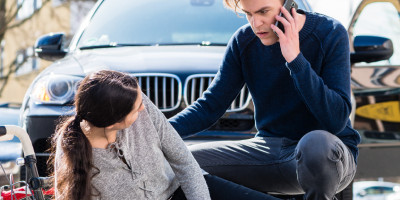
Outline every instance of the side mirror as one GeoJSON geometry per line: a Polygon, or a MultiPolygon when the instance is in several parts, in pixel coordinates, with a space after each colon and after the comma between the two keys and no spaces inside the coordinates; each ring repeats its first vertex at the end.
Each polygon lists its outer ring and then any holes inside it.
{"type": "Polygon", "coordinates": [[[366,62],[368,63],[378,61],[389,59],[393,54],[393,44],[391,40],[387,38],[375,36],[356,36],[354,40],[354,48],[355,52],[352,52],[350,56],[351,63],[366,62]]]}
{"type": "Polygon", "coordinates": [[[63,58],[67,53],[63,48],[63,43],[65,35],[64,33],[49,33],[51,34],[44,35],[37,39],[35,46],[35,51],[40,58],[50,61],[54,61],[63,58]]]}

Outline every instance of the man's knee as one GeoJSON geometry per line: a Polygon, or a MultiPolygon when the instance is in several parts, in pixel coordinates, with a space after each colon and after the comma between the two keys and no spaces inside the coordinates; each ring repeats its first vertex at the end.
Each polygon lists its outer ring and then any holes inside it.
{"type": "Polygon", "coordinates": [[[312,131],[303,136],[299,142],[296,148],[296,156],[297,160],[301,160],[307,164],[315,165],[315,167],[319,168],[318,165],[324,165],[324,161],[334,160],[338,159],[339,155],[337,154],[337,150],[338,146],[337,143],[339,140],[337,137],[326,131],[320,130],[315,130],[317,131],[312,131]]]}
{"type": "Polygon", "coordinates": [[[306,134],[299,142],[296,148],[297,168],[299,183],[308,195],[315,196],[327,195],[329,198],[339,191],[337,189],[348,184],[351,179],[347,179],[345,178],[351,176],[354,171],[346,167],[351,155],[346,149],[346,147],[340,139],[334,135],[326,131],[313,131],[306,134]]]}

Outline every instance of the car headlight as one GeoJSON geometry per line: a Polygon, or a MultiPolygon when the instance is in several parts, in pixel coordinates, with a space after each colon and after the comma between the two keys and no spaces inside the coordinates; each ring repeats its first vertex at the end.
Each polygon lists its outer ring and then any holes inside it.
{"type": "Polygon", "coordinates": [[[37,81],[33,88],[31,96],[32,100],[37,104],[52,104],[61,105],[72,101],[76,92],[79,82],[83,79],[80,77],[65,75],[58,75],[52,74],[47,76],[46,76],[37,81]]]}

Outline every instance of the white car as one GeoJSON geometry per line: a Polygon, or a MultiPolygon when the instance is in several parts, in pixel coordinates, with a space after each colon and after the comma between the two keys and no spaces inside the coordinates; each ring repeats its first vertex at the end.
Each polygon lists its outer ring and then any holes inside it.
{"type": "Polygon", "coordinates": [[[359,182],[354,182],[353,185],[353,199],[356,200],[400,200],[400,184],[398,183],[387,182],[379,181],[363,181],[359,182]]]}

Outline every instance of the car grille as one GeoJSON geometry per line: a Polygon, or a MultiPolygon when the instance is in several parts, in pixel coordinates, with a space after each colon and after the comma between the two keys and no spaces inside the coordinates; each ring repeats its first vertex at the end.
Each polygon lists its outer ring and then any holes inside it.
{"type": "MultiPolygon", "coordinates": [[[[192,75],[188,77],[185,84],[184,99],[186,104],[189,105],[196,101],[199,97],[201,97],[203,93],[208,87],[211,83],[214,78],[215,74],[195,74],[197,75],[192,75]]],[[[239,93],[239,94],[232,103],[230,107],[228,108],[227,112],[235,112],[240,111],[246,108],[249,104],[251,97],[251,96],[246,85],[244,85],[244,86],[239,93]]]]}
{"type": "Polygon", "coordinates": [[[132,74],[137,78],[143,92],[160,110],[165,112],[167,111],[171,111],[179,107],[181,101],[182,85],[180,79],[175,75],[171,74],[155,73],[150,74],[132,74]]]}

